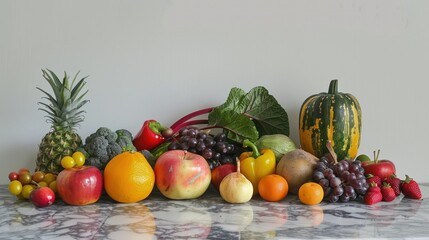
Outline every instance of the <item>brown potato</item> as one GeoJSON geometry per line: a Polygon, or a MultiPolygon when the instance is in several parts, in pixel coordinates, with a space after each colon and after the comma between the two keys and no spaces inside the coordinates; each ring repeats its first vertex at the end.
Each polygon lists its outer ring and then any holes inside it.
{"type": "Polygon", "coordinates": [[[305,183],[312,180],[312,176],[313,170],[318,160],[318,158],[311,154],[301,149],[296,149],[285,154],[281,159],[277,165],[276,169],[276,173],[282,176],[287,180],[289,187],[289,193],[297,194],[300,186],[305,183]]]}

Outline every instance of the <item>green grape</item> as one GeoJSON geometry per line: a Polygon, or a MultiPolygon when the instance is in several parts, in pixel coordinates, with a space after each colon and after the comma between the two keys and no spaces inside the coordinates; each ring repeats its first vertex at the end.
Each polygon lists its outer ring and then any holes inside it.
{"type": "Polygon", "coordinates": [[[23,187],[21,182],[17,180],[14,180],[9,183],[9,192],[13,195],[17,196],[18,195],[22,192],[22,189],[23,187]]]}

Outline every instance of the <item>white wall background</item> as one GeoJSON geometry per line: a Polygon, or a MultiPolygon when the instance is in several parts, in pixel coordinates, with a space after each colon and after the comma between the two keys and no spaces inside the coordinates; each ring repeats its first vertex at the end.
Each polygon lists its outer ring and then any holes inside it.
{"type": "Polygon", "coordinates": [[[223,103],[230,89],[235,86],[248,90],[257,85],[264,85],[287,111],[290,119],[291,137],[298,143],[298,111],[305,98],[312,94],[327,91],[330,79],[339,79],[339,91],[352,93],[359,99],[363,112],[363,128],[360,152],[372,155],[372,150],[381,149],[381,157],[390,159],[396,163],[399,176],[409,175],[421,182],[429,182],[427,148],[429,110],[426,106],[429,54],[429,1],[368,0],[360,1],[333,1],[235,0],[204,1],[198,0],[176,1],[57,1],[24,1],[8,0],[0,2],[0,122],[0,184],[7,184],[7,173],[25,166],[33,170],[40,140],[49,129],[37,103],[43,95],[36,87],[48,89],[48,85],[42,77],[41,68],[50,68],[61,75],[64,70],[71,74],[81,70],[81,76],[88,75],[89,103],[86,107],[86,119],[78,130],[83,139],[102,125],[114,129],[125,128],[136,134],[144,120],[154,118],[167,124],[194,110],[223,103]]]}

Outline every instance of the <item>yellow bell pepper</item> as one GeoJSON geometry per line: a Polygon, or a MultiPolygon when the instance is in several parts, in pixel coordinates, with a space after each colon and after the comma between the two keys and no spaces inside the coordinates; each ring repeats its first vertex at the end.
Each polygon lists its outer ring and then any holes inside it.
{"type": "Polygon", "coordinates": [[[243,147],[248,147],[252,148],[253,152],[244,152],[239,156],[240,164],[240,172],[252,183],[254,190],[254,195],[258,194],[258,184],[260,179],[265,176],[271,174],[275,173],[276,163],[276,158],[274,152],[270,149],[263,149],[259,152],[255,144],[247,139],[243,141],[243,147]]]}

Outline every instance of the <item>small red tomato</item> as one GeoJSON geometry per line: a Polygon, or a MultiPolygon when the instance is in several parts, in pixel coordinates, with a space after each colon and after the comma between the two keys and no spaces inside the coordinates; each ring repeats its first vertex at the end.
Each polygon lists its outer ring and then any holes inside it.
{"type": "Polygon", "coordinates": [[[20,175],[16,172],[10,172],[8,178],[9,176],[9,180],[11,181],[16,180],[18,180],[19,176],[20,175]]]}

